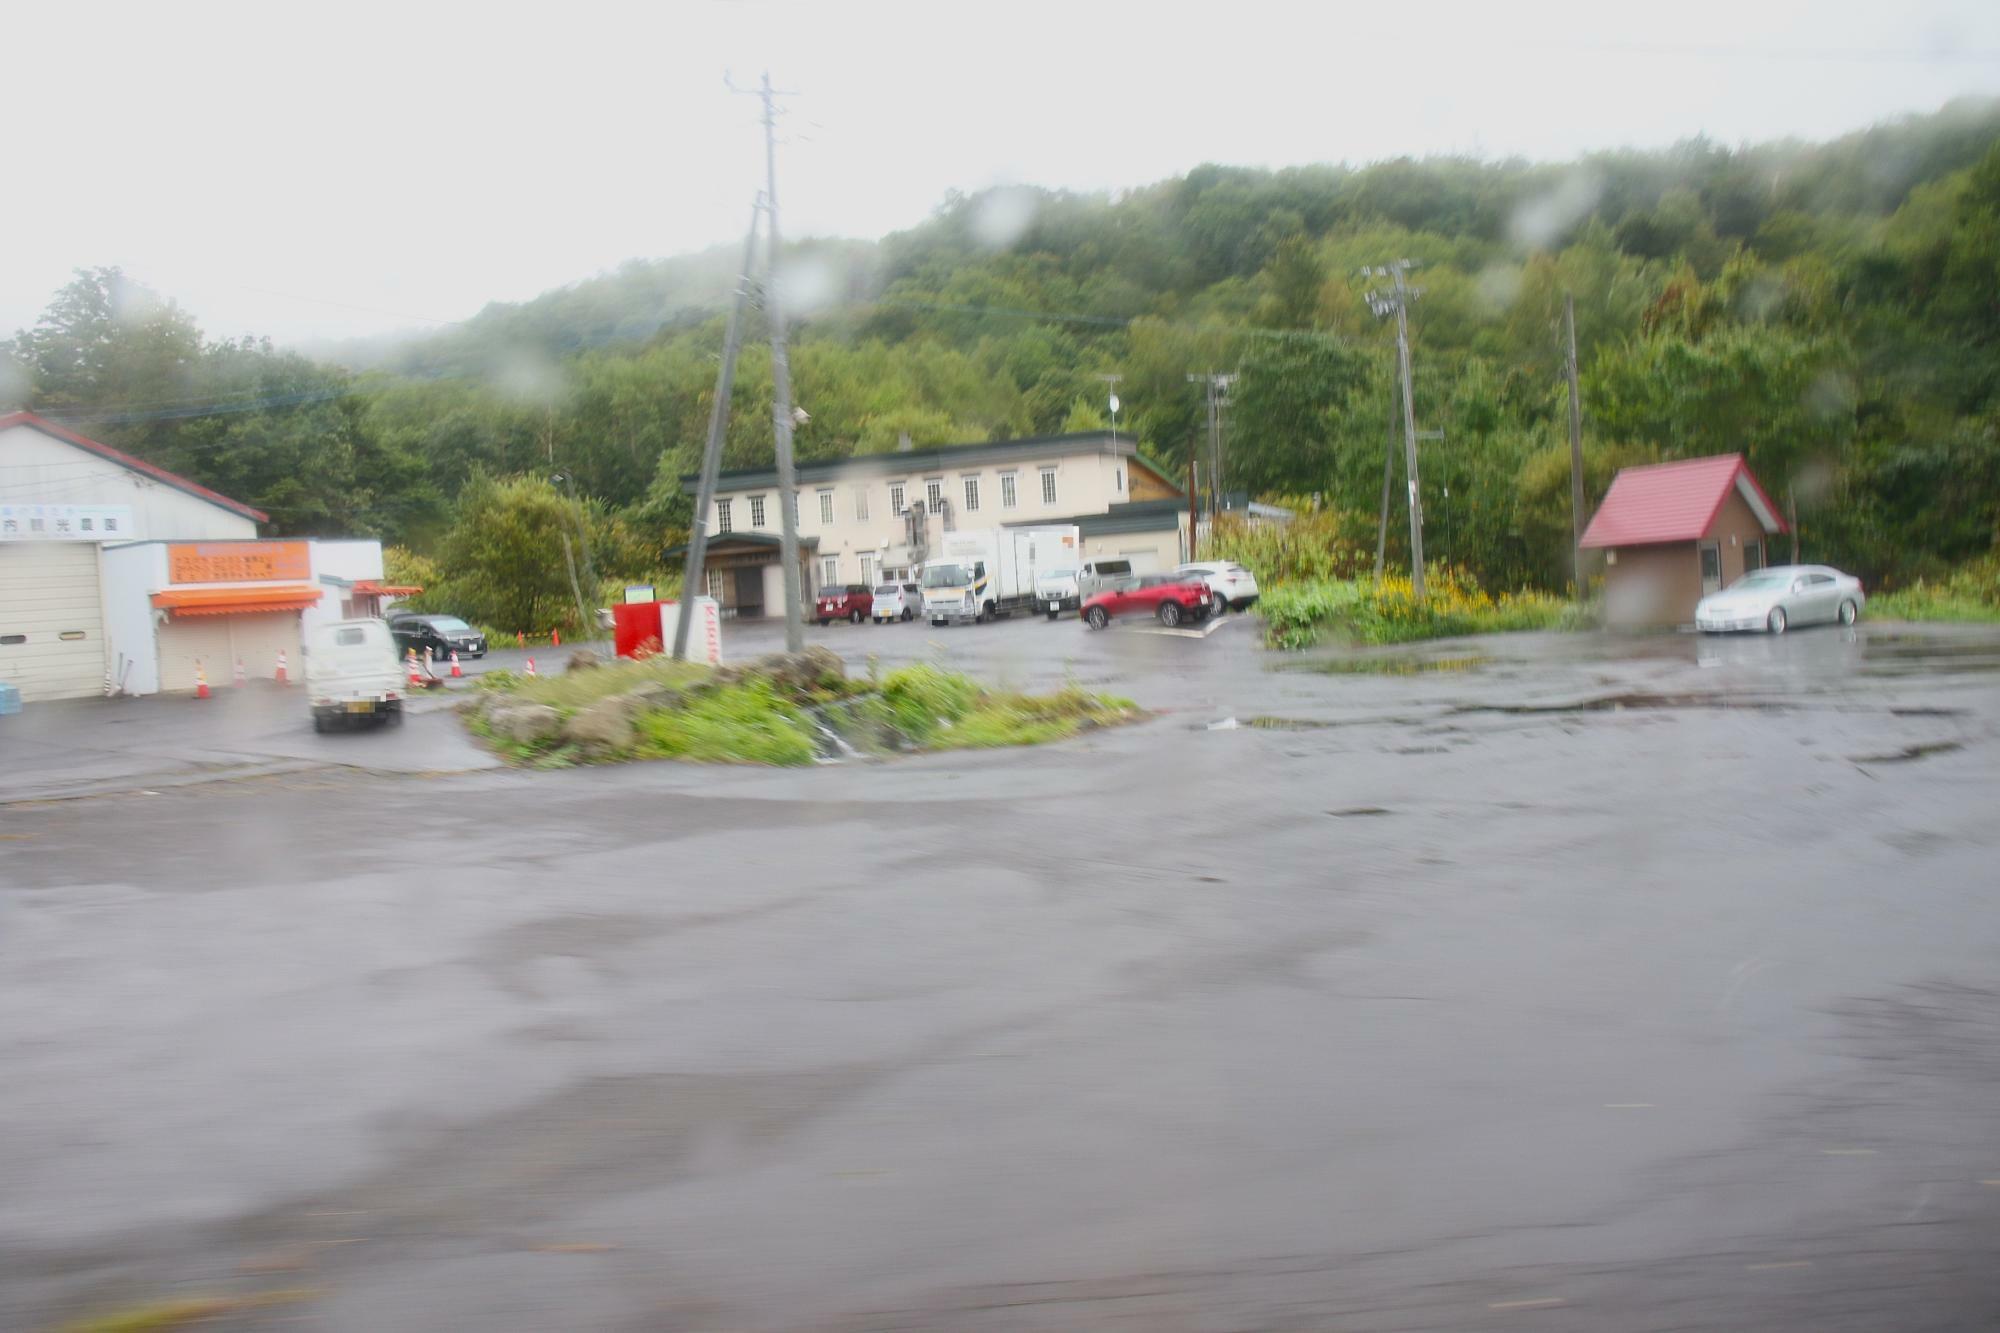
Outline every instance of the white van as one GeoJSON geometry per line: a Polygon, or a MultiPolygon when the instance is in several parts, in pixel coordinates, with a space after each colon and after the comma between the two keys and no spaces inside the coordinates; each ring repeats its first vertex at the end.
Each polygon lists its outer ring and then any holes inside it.
{"type": "Polygon", "coordinates": [[[352,619],[328,623],[316,629],[305,653],[305,678],[315,730],[324,733],[338,724],[367,721],[396,724],[402,721],[404,674],[387,622],[379,619],[352,619]]]}

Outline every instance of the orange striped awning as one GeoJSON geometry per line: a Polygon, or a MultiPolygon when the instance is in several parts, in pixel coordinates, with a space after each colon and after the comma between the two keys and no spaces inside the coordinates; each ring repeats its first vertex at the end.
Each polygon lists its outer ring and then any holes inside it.
{"type": "Polygon", "coordinates": [[[321,590],[310,585],[279,584],[256,587],[186,587],[152,594],[151,600],[154,607],[173,611],[177,615],[220,615],[299,611],[315,605],[321,597],[321,590]]]}

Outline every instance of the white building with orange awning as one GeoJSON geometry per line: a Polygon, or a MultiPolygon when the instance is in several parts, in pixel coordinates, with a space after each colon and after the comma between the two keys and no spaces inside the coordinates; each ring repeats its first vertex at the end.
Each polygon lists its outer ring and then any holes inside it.
{"type": "Polygon", "coordinates": [[[230,683],[239,662],[248,680],[274,680],[282,661],[290,680],[300,679],[302,646],[313,623],[349,616],[378,614],[387,585],[382,583],[381,545],[373,540],[252,539],[199,542],[144,541],[104,548],[106,614],[112,640],[121,647],[114,682],[123,693],[140,694],[193,690],[200,670],[212,688],[230,683]]]}
{"type": "Polygon", "coordinates": [[[380,543],[372,540],[262,539],[256,534],[267,514],[33,413],[0,414],[0,680],[15,684],[25,701],[194,689],[198,666],[212,687],[228,685],[240,660],[249,679],[273,679],[282,653],[289,676],[298,679],[303,634],[317,619],[378,614],[387,596],[380,543]]]}

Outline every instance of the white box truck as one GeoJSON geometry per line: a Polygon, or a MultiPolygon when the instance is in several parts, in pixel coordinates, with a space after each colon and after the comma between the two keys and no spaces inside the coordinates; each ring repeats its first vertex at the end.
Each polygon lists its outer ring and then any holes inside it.
{"type": "Polygon", "coordinates": [[[989,618],[1035,609],[1037,573],[1076,565],[1081,543],[1075,525],[1035,525],[945,533],[923,567],[922,582],[925,616],[937,627],[959,620],[980,623],[989,618]]]}

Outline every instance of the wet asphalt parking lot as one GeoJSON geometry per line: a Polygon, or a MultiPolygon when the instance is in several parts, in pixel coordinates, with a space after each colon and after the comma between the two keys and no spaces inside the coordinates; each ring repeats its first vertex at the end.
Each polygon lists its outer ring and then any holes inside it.
{"type": "MultiPolygon", "coordinates": [[[[1062,623],[808,628],[858,670],[929,658],[1028,689],[1077,680],[1156,710],[1149,722],[1042,749],[773,771],[653,765],[538,773],[497,770],[434,697],[396,731],[315,737],[296,699],[255,687],[239,697],[46,706],[0,724],[0,1327],[31,1329],[162,1301],[213,1297],[222,1327],[330,1329],[1960,1330],[2000,1313],[2000,748],[2000,633],[1878,624],[1741,639],[1514,636],[1354,654],[1269,655],[1241,616],[1200,637],[1062,623]]],[[[778,646],[775,626],[726,626],[730,657],[778,646]]]]}

